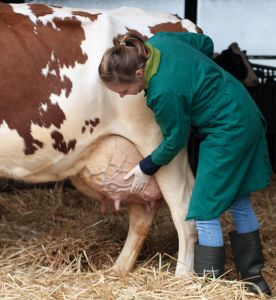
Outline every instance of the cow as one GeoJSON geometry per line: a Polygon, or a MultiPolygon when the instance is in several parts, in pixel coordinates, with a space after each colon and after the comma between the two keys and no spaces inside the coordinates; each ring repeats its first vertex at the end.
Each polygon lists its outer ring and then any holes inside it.
{"type": "Polygon", "coordinates": [[[181,20],[169,14],[151,13],[138,9],[125,7],[109,11],[85,10],[39,4],[0,4],[0,47],[1,51],[0,70],[0,177],[35,183],[64,180],[68,177],[79,191],[101,202],[103,212],[108,203],[113,203],[116,209],[120,208],[121,203],[127,203],[129,214],[129,229],[125,244],[113,268],[117,273],[126,274],[132,269],[158,209],[160,200],[164,199],[168,204],[179,239],[179,248],[176,272],[177,276],[190,274],[193,269],[193,248],[196,236],[193,221],[184,222],[194,182],[194,178],[189,165],[186,148],[180,152],[170,164],[161,168],[143,191],[136,194],[130,194],[132,179],[126,181],[122,178],[137,164],[140,159],[148,155],[161,141],[162,135],[149,108],[145,104],[145,98],[143,92],[136,96],[128,96],[126,101],[104,87],[98,76],[98,66],[104,52],[113,45],[113,39],[128,32],[135,32],[140,34],[146,39],[159,31],[189,31],[201,34],[201,29],[188,20],[181,20]]]}
{"type": "Polygon", "coordinates": [[[225,70],[230,73],[244,84],[248,88],[254,87],[254,86],[258,85],[258,78],[246,56],[246,53],[240,49],[238,43],[234,42],[232,42],[225,51],[224,49],[219,55],[218,53],[214,55],[214,61],[225,70]]]}

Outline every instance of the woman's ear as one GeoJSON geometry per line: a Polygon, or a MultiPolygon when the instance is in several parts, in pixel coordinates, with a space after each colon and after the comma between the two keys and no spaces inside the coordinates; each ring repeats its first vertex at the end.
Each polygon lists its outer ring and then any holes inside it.
{"type": "Polygon", "coordinates": [[[144,69],[140,68],[138,70],[137,68],[135,75],[136,73],[136,78],[139,79],[143,79],[144,77],[144,69]]]}

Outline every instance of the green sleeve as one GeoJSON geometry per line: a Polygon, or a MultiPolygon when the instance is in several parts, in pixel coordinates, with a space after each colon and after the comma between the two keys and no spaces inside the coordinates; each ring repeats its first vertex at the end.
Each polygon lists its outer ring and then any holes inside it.
{"type": "Polygon", "coordinates": [[[160,127],[161,131],[163,135],[163,140],[159,145],[151,154],[152,161],[156,164],[161,166],[169,163],[185,146],[187,142],[189,136],[190,128],[190,119],[189,108],[185,107],[185,103],[180,95],[172,92],[168,94],[163,94],[152,100],[150,105],[153,110],[156,121],[160,127]]]}
{"type": "Polygon", "coordinates": [[[188,32],[173,32],[175,33],[170,33],[178,39],[182,41],[196,49],[208,56],[208,57],[213,58],[214,50],[214,45],[212,39],[206,35],[188,32]]]}

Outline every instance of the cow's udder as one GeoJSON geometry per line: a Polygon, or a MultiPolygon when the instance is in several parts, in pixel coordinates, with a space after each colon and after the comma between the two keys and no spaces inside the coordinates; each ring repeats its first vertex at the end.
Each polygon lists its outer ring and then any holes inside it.
{"type": "Polygon", "coordinates": [[[115,209],[118,211],[122,202],[134,202],[147,205],[149,208],[153,206],[157,200],[162,199],[161,192],[153,176],[144,190],[135,194],[130,194],[130,189],[133,178],[124,181],[124,176],[143,158],[136,148],[133,143],[122,137],[114,135],[100,140],[93,146],[91,153],[87,161],[86,166],[77,176],[71,178],[74,185],[82,192],[102,202],[102,211],[104,211],[108,203],[114,204],[115,209]]]}

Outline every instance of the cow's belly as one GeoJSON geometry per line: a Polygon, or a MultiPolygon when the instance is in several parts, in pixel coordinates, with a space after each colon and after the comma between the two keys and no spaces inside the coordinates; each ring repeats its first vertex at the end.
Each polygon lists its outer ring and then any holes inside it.
{"type": "Polygon", "coordinates": [[[122,137],[113,135],[99,141],[94,145],[93,150],[82,171],[75,176],[71,177],[73,184],[82,192],[96,199],[101,201],[103,210],[104,210],[107,204],[110,203],[114,204],[115,208],[118,210],[122,202],[132,202],[148,204],[149,206],[153,206],[156,200],[163,198],[154,177],[152,177],[144,190],[135,194],[130,194],[130,189],[133,178],[124,181],[124,176],[140,161],[142,157],[136,148],[133,143],[122,137]]]}

